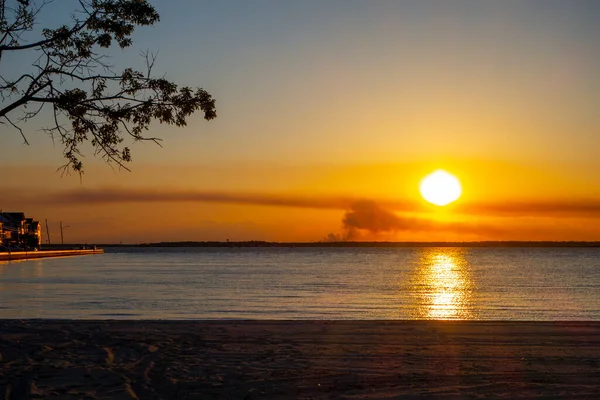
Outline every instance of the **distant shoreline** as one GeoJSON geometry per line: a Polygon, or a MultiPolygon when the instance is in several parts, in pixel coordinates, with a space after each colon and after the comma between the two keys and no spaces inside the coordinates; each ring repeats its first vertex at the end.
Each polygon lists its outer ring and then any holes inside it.
{"type": "Polygon", "coordinates": [[[541,247],[584,248],[600,247],[600,241],[489,241],[467,242],[381,242],[374,241],[370,242],[283,242],[249,241],[226,242],[218,241],[182,241],[178,242],[165,242],[134,244],[100,244],[99,247],[309,247],[348,248],[366,248],[389,247],[399,248],[422,247],[453,247],[462,248],[469,247],[512,248],[524,247],[528,248],[541,247]]]}

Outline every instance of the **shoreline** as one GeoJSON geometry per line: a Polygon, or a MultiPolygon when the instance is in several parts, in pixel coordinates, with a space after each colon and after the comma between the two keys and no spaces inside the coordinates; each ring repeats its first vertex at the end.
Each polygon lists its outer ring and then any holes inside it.
{"type": "Polygon", "coordinates": [[[171,399],[194,398],[250,399],[277,398],[332,398],[409,399],[431,398],[457,399],[475,397],[600,399],[600,322],[583,321],[547,322],[507,321],[466,321],[250,320],[17,320],[0,320],[0,397],[9,391],[13,398],[50,397],[101,399],[108,398],[156,398],[171,399]]]}

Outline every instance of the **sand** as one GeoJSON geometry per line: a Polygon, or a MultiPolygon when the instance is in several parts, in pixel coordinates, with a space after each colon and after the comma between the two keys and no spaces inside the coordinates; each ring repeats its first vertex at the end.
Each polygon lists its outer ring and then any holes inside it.
{"type": "Polygon", "coordinates": [[[377,321],[105,321],[0,320],[0,399],[54,398],[117,399],[418,399],[426,398],[453,399],[495,398],[518,399],[546,398],[600,399],[600,323],[460,322],[377,321]]]}

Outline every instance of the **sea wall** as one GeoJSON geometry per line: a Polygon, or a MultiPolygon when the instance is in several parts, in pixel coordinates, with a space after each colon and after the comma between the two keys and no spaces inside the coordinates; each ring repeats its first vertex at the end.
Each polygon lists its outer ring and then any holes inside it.
{"type": "Polygon", "coordinates": [[[100,254],[105,253],[103,249],[92,249],[88,250],[59,250],[37,251],[4,252],[0,252],[0,261],[22,260],[42,258],[87,255],[100,254]]]}

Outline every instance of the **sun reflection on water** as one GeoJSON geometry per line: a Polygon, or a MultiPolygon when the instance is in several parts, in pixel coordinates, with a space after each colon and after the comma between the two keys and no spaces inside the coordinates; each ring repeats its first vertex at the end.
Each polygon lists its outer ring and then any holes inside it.
{"type": "Polygon", "coordinates": [[[411,289],[418,303],[413,317],[423,319],[467,319],[472,318],[470,305],[473,282],[470,276],[469,265],[465,258],[466,249],[443,248],[441,249],[424,249],[417,266],[412,280],[411,289]]]}

